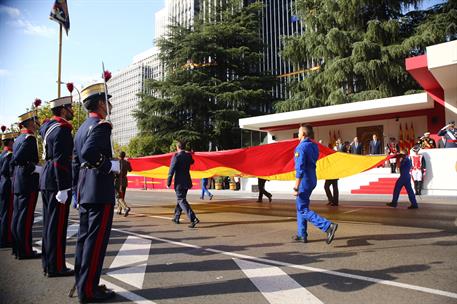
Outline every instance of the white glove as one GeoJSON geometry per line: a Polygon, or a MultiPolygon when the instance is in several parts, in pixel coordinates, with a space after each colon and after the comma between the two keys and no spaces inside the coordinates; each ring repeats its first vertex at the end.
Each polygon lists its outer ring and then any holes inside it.
{"type": "Polygon", "coordinates": [[[62,204],[65,204],[68,198],[68,190],[61,190],[63,191],[58,191],[58,192],[55,197],[56,197],[57,201],[62,204]]]}
{"type": "Polygon", "coordinates": [[[35,169],[34,169],[33,173],[37,173],[41,175],[43,170],[43,167],[38,165],[35,165],[35,169]]]}
{"type": "Polygon", "coordinates": [[[116,160],[112,160],[111,163],[111,168],[110,172],[116,173],[120,173],[120,165],[119,161],[116,160]]]}

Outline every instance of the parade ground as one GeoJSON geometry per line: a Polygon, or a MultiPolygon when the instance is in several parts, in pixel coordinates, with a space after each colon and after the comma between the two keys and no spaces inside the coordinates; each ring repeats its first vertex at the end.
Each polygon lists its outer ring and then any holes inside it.
{"type": "MultiPolygon", "coordinates": [[[[322,215],[339,224],[335,239],[330,246],[325,243],[325,234],[309,225],[309,240],[307,244],[293,242],[291,238],[296,228],[294,199],[288,194],[273,194],[273,202],[256,203],[256,193],[228,191],[216,191],[213,200],[200,200],[198,191],[190,191],[188,198],[201,222],[195,229],[188,228],[188,221],[184,214],[179,225],[171,221],[176,197],[172,191],[148,191],[135,190],[127,192],[127,201],[133,209],[128,218],[115,214],[113,226],[102,273],[102,283],[118,292],[112,303],[184,303],[188,304],[241,303],[261,304],[318,303],[441,303],[457,303],[457,201],[455,197],[419,197],[418,201],[420,208],[416,210],[405,209],[409,204],[403,197],[396,209],[384,206],[391,196],[341,196],[340,207],[328,207],[322,197],[314,197],[311,207],[322,215]]],[[[15,260],[8,249],[0,249],[0,303],[78,303],[77,297],[69,298],[67,294],[74,282],[74,277],[48,278],[43,276],[40,260],[15,260]]],[[[73,266],[78,222],[77,212],[72,208],[68,232],[67,262],[73,266]]],[[[41,224],[41,201],[37,206],[34,230],[34,243],[40,249],[41,224]]]]}

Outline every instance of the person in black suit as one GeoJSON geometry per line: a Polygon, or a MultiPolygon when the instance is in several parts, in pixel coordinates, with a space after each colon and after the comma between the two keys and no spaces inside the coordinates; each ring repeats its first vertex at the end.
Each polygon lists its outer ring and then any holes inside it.
{"type": "Polygon", "coordinates": [[[192,155],[184,150],[185,144],[179,140],[176,145],[177,149],[177,153],[172,158],[169,170],[167,182],[167,188],[170,188],[174,175],[174,187],[177,198],[177,204],[175,208],[175,213],[172,221],[178,224],[182,212],[186,213],[191,223],[188,227],[193,228],[199,223],[199,221],[188,202],[186,198],[188,190],[192,188],[192,182],[190,174],[190,167],[194,162],[192,155]]]}
{"type": "Polygon", "coordinates": [[[350,146],[350,153],[352,154],[356,154],[361,155],[362,153],[362,144],[358,141],[358,137],[355,137],[353,141],[350,146]]]}
{"type": "Polygon", "coordinates": [[[375,134],[373,134],[373,139],[369,144],[369,154],[372,155],[381,154],[381,144],[379,140],[377,139],[377,135],[375,134]]]}

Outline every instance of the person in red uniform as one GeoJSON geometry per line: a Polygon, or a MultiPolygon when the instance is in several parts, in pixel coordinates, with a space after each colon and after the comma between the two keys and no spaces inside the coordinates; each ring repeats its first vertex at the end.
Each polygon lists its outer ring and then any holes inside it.
{"type": "Polygon", "coordinates": [[[412,150],[413,150],[411,157],[412,163],[411,175],[414,182],[415,194],[417,195],[421,195],[421,191],[423,183],[423,180],[425,176],[426,172],[426,164],[424,156],[421,154],[419,154],[420,147],[417,145],[415,146],[414,146],[412,150]]]}

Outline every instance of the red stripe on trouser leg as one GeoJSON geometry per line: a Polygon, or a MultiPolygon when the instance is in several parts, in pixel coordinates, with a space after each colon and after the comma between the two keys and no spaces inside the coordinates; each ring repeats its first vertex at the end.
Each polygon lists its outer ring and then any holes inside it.
{"type": "Polygon", "coordinates": [[[14,199],[14,194],[11,190],[10,199],[7,216],[7,224],[8,228],[7,240],[9,243],[12,242],[12,228],[11,230],[12,218],[13,209],[14,199]]]}
{"type": "Polygon", "coordinates": [[[30,195],[28,205],[25,227],[25,231],[24,246],[26,253],[27,256],[30,256],[32,253],[31,242],[28,242],[31,236],[32,227],[34,215],[34,202],[36,198],[37,194],[37,192],[31,192],[30,195]]]}
{"type": "Polygon", "coordinates": [[[58,202],[57,205],[58,210],[59,208],[59,214],[57,226],[57,250],[56,254],[57,264],[57,271],[59,272],[63,271],[63,265],[64,267],[63,258],[64,254],[63,250],[62,237],[65,226],[65,210],[66,206],[65,205],[58,202]]]}
{"type": "Polygon", "coordinates": [[[98,232],[94,250],[92,254],[91,263],[89,269],[89,273],[86,281],[85,290],[86,295],[89,299],[93,297],[93,284],[98,267],[98,263],[100,259],[100,253],[103,243],[107,225],[110,213],[110,209],[113,205],[106,204],[104,209],[103,214],[101,225],[98,232]]]}

